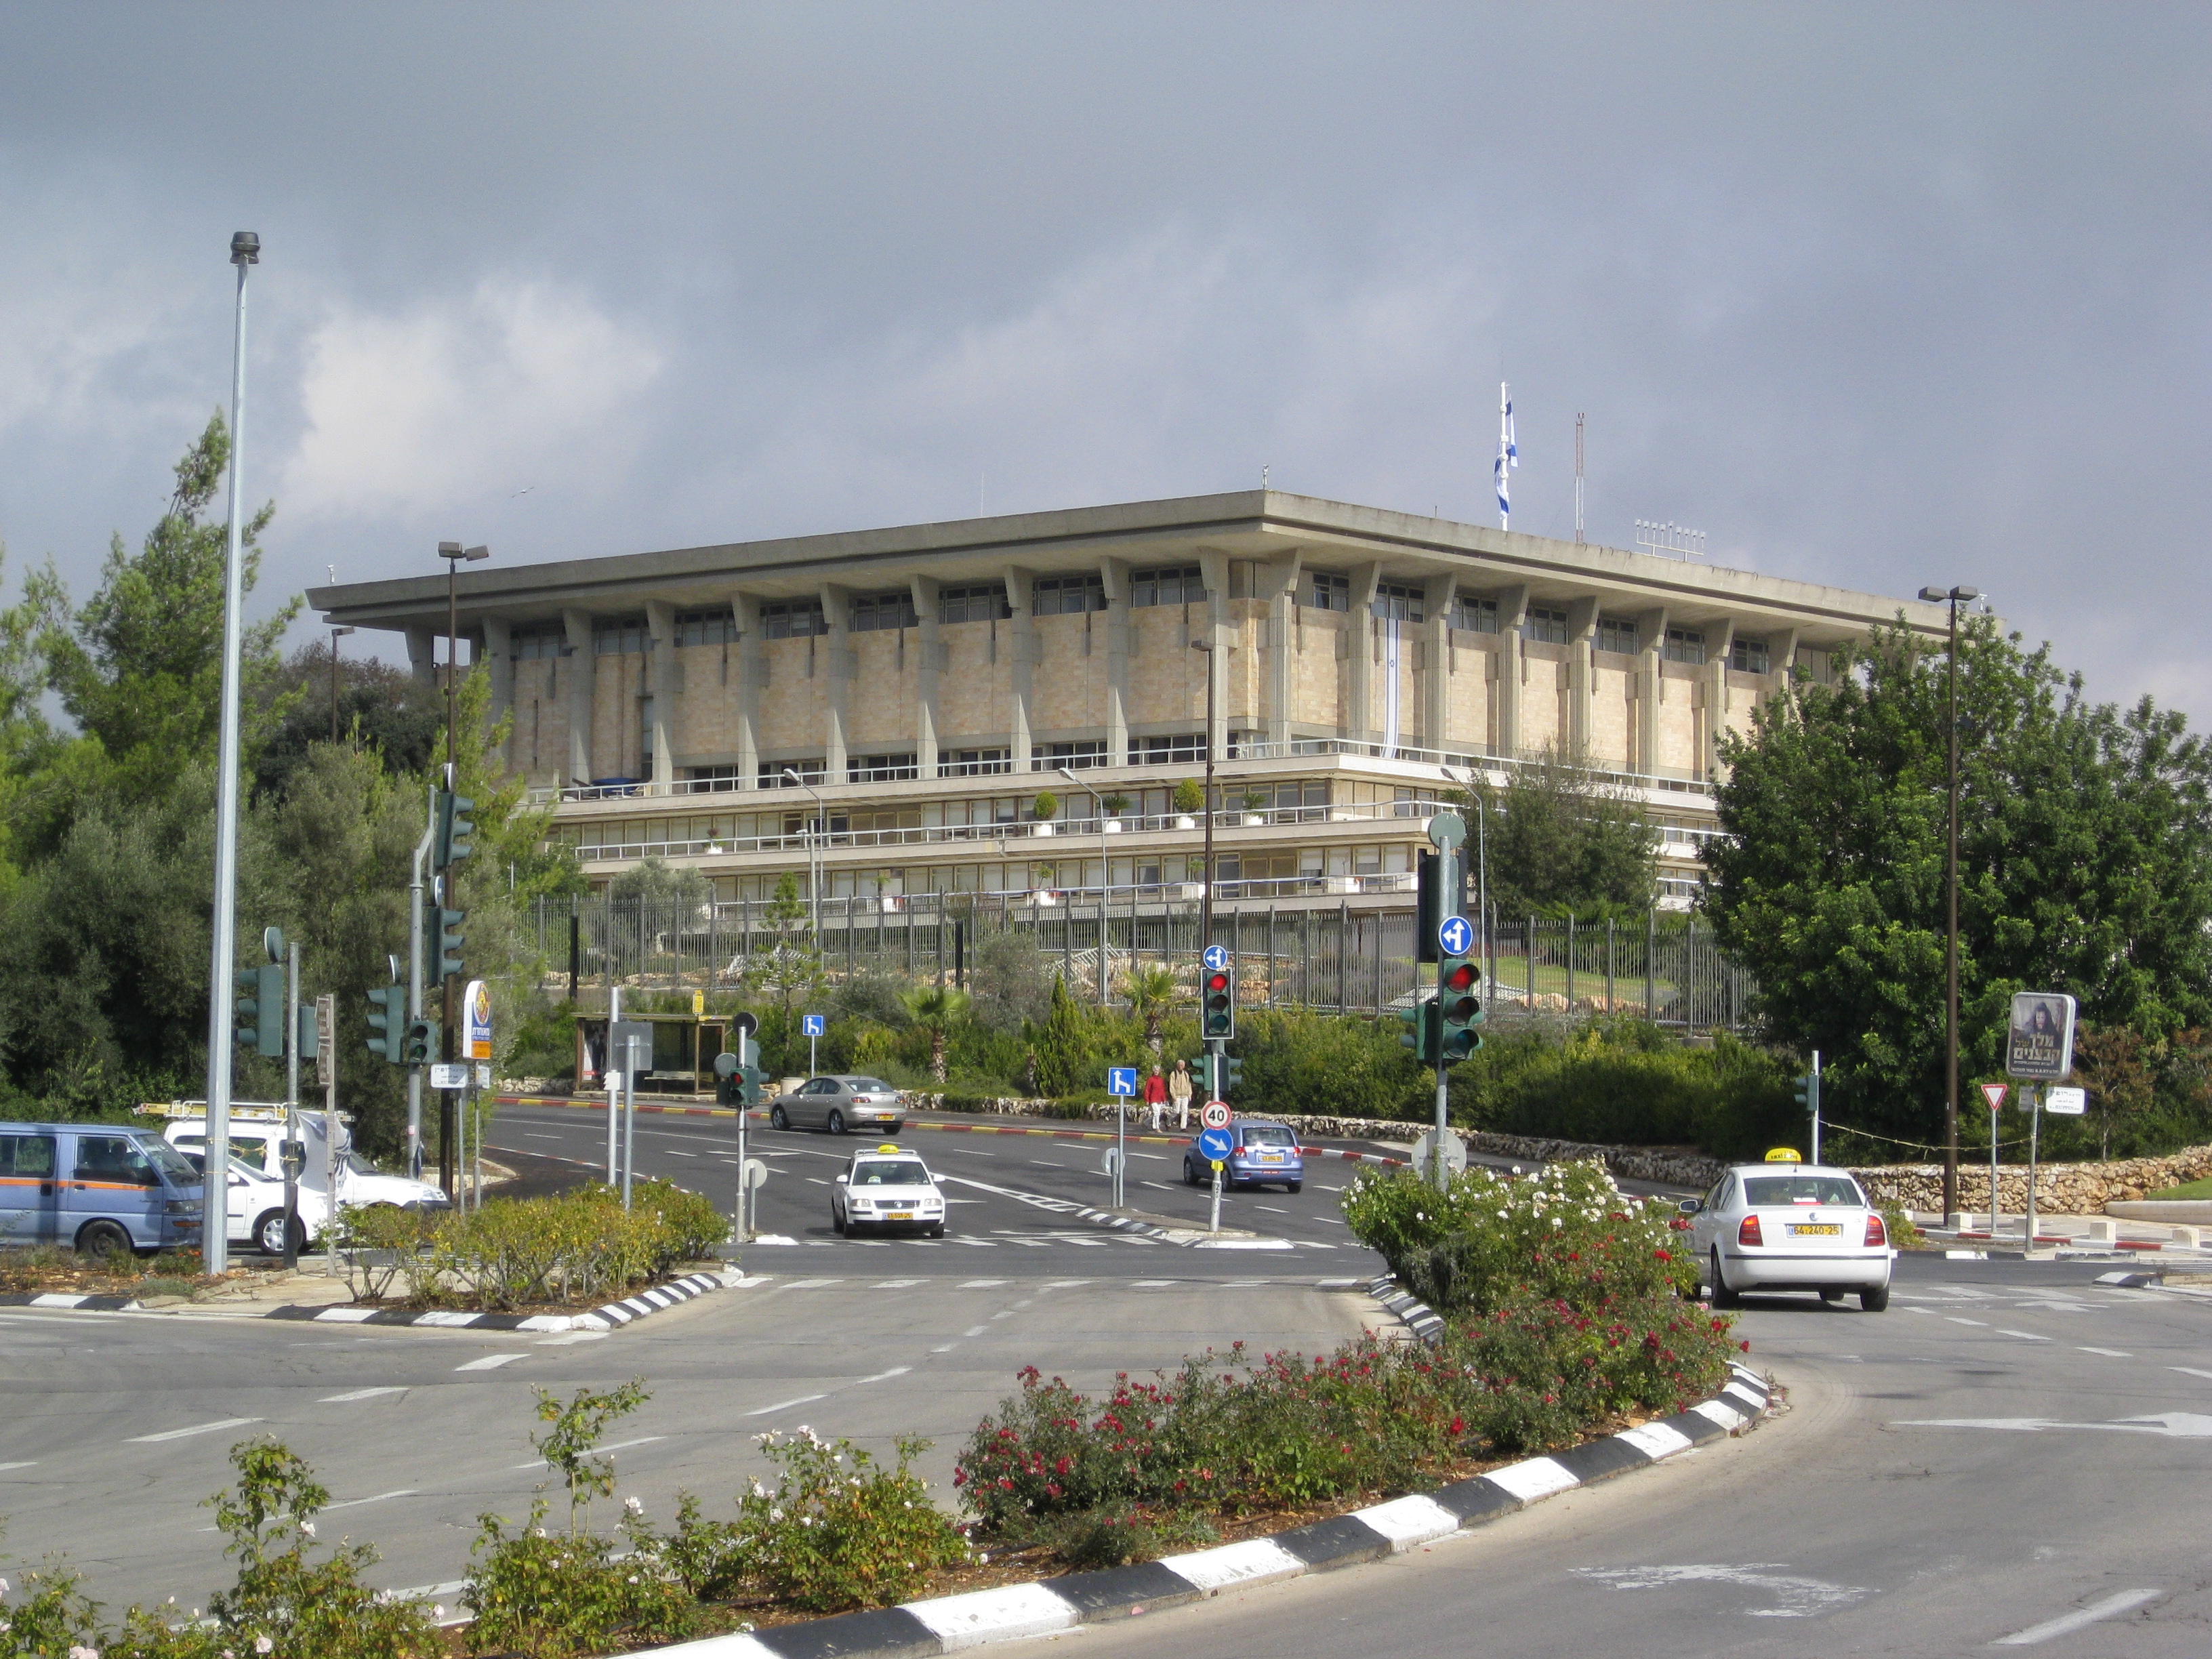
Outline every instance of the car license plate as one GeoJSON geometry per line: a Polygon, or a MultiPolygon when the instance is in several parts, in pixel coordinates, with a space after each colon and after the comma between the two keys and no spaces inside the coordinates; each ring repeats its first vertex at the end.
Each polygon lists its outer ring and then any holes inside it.
{"type": "Polygon", "coordinates": [[[1278,1152],[1263,1152],[1258,1155],[1258,1160],[1262,1163],[1279,1164],[1283,1161],[1283,1154],[1278,1152]]]}
{"type": "Polygon", "coordinates": [[[895,1212],[889,1214],[888,1218],[894,1220],[908,1220],[913,1218],[913,1212],[895,1212]]]}
{"type": "Polygon", "coordinates": [[[1839,1237],[1841,1231],[1840,1224],[1795,1224],[1790,1228],[1792,1235],[1797,1237],[1839,1237]]]}

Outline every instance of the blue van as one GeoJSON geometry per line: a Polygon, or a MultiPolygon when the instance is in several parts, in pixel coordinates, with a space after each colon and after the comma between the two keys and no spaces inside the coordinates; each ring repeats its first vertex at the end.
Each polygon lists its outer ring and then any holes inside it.
{"type": "Polygon", "coordinates": [[[128,1249],[148,1254],[164,1248],[196,1248],[200,1243],[203,1193],[199,1175],[173,1146],[152,1131],[102,1125],[0,1122],[0,1245],[65,1244],[89,1255],[128,1249]]]}

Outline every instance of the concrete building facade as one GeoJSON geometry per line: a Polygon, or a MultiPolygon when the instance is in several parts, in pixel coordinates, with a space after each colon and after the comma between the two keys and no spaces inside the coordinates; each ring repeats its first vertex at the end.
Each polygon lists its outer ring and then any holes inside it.
{"type": "MultiPolygon", "coordinates": [[[[1718,742],[1794,671],[1826,678],[1835,647],[1895,619],[1939,634],[1942,608],[1722,568],[1266,491],[560,562],[463,567],[458,610],[470,659],[488,668],[495,716],[509,720],[505,764],[526,779],[597,883],[648,855],[700,868],[725,899],[757,899],[818,860],[823,895],[902,911],[947,894],[995,891],[1023,903],[1196,898],[1201,823],[1175,797],[1214,757],[1218,896],[1289,903],[1403,902],[1430,803],[1455,781],[1567,749],[1642,797],[1662,831],[1662,892],[1686,902],[1712,823],[1718,742]]],[[[432,678],[447,606],[442,573],[314,589],[308,599],[331,623],[404,633],[416,673],[432,678]]]]}

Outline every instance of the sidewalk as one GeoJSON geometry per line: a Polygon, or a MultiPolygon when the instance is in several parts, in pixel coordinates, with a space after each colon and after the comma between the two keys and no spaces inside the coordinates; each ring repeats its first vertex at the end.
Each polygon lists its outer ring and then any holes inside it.
{"type": "MultiPolygon", "coordinates": [[[[2130,1258],[2147,1252],[2179,1260],[2212,1260],[2212,1230],[2103,1216],[2046,1215],[2039,1213],[2033,1248],[2071,1258],[2130,1258]]],[[[1913,1219],[1930,1241],[1963,1248],[1980,1248],[2017,1253],[2026,1246],[2023,1216],[2001,1213],[1993,1234],[1987,1212],[1963,1213],[1960,1229],[1943,1230],[1939,1215],[1917,1212],[1913,1219]]]]}

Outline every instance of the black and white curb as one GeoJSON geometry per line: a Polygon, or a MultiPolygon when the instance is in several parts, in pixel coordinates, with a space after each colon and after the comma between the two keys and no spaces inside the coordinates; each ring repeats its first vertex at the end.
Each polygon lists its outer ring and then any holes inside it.
{"type": "Polygon", "coordinates": [[[1370,1295],[1385,1310],[1401,1320],[1417,1339],[1432,1342],[1444,1329],[1444,1321],[1430,1306],[1399,1286],[1394,1276],[1387,1273],[1375,1279],[1368,1287],[1370,1295]]]}
{"type": "MultiPolygon", "coordinates": [[[[199,1311],[202,1317],[264,1318],[349,1325],[422,1326],[444,1328],[544,1333],[611,1330],[709,1292],[765,1282],[733,1271],[700,1273],[672,1280],[580,1315],[524,1315],[370,1308],[345,1305],[287,1304],[258,1311],[242,1310],[234,1314],[199,1311]]],[[[157,1312],[127,1297],[51,1292],[43,1294],[0,1296],[0,1305],[93,1312],[157,1312]]]]}
{"type": "Polygon", "coordinates": [[[1279,1534],[1146,1563],[957,1595],[653,1650],[663,1659],[896,1659],[945,1654],[994,1642],[1025,1638],[1133,1616],[1238,1589],[1400,1554],[1574,1489],[1639,1469],[1749,1429],[1767,1412],[1772,1395],[1770,1382],[1744,1367],[1731,1365],[1732,1379],[1719,1395],[1677,1414],[1549,1456],[1532,1458],[1425,1494],[1408,1496],[1279,1534]]]}

